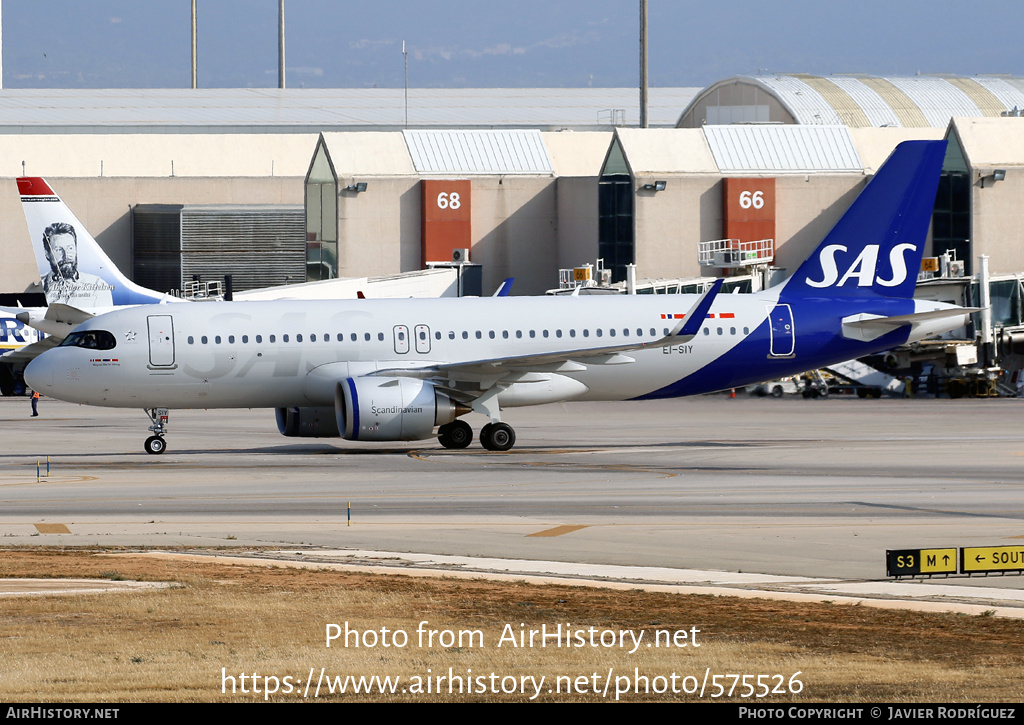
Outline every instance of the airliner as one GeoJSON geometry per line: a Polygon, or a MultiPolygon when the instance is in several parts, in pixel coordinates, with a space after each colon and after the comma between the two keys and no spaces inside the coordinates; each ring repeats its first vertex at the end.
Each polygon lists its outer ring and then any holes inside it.
{"type": "Polygon", "coordinates": [[[169,408],[274,408],[279,432],[288,437],[339,437],[352,441],[416,441],[436,436],[443,447],[457,449],[471,445],[474,430],[462,417],[473,412],[488,419],[477,434],[484,449],[507,452],[516,444],[515,430],[502,420],[501,409],[569,400],[637,400],[695,395],[782,377],[881,351],[963,326],[970,309],[913,298],[945,150],[944,140],[901,143],[810,257],[784,283],[755,294],[720,294],[721,279],[702,295],[501,297],[458,299],[232,302],[123,309],[89,319],[27,366],[26,379],[37,390],[58,399],[92,405],[145,409],[152,423],[144,448],[153,455],[165,451],[169,408]]]}

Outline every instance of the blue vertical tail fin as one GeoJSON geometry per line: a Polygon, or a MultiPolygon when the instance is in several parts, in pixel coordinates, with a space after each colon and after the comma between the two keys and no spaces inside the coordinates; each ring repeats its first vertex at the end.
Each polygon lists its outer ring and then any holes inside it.
{"type": "Polygon", "coordinates": [[[915,289],[933,209],[947,141],[937,141],[910,141],[899,144],[854,202],[813,253],[785,283],[784,295],[788,296],[821,297],[877,296],[911,298],[915,289]]]}

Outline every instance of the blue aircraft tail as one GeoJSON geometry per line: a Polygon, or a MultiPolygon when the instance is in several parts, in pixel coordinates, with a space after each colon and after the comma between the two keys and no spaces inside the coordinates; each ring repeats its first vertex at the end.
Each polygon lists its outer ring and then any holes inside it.
{"type": "Polygon", "coordinates": [[[913,295],[926,241],[946,146],[944,141],[910,141],[899,144],[847,211],[814,252],[785,284],[785,296],[820,297],[880,296],[910,299],[913,295]]]}

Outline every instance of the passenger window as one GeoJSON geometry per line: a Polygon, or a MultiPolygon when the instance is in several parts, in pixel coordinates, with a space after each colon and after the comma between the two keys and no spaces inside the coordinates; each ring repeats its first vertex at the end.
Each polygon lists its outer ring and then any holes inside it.
{"type": "Polygon", "coordinates": [[[744,327],[743,330],[743,334],[745,335],[749,335],[749,329],[748,327],[744,327]]]}
{"type": "Polygon", "coordinates": [[[704,327],[703,330],[703,334],[706,336],[710,335],[710,330],[708,327],[704,327]]]}
{"type": "Polygon", "coordinates": [[[509,334],[507,330],[503,330],[502,333],[503,339],[507,339],[509,338],[509,334]]]}
{"type": "Polygon", "coordinates": [[[575,329],[570,329],[569,332],[569,334],[571,338],[575,338],[576,334],[576,333],[575,329]]]}
{"type": "Polygon", "coordinates": [[[255,338],[256,343],[262,343],[262,337],[261,335],[257,335],[255,338]]]}
{"type": "Polygon", "coordinates": [[[722,335],[723,333],[723,328],[719,327],[717,329],[717,333],[718,335],[722,335]]]}
{"type": "Polygon", "coordinates": [[[370,333],[366,332],[368,333],[364,333],[364,337],[365,341],[369,341],[371,340],[371,336],[370,333]]]}
{"type": "Polygon", "coordinates": [[[490,339],[494,339],[495,337],[495,333],[492,329],[490,332],[489,330],[489,337],[490,339]]]}
{"type": "Polygon", "coordinates": [[[190,345],[194,344],[194,338],[193,336],[189,336],[187,339],[188,344],[190,345]]]}
{"type": "Polygon", "coordinates": [[[247,335],[243,335],[241,339],[243,344],[247,344],[249,340],[249,339],[247,335]]]}
{"type": "Polygon", "coordinates": [[[208,344],[208,339],[206,336],[202,336],[201,339],[201,343],[205,345],[206,344],[208,344]]]}
{"type": "Polygon", "coordinates": [[[380,341],[384,341],[384,334],[382,333],[378,333],[378,340],[380,341]]]}
{"type": "Polygon", "coordinates": [[[289,342],[289,336],[288,334],[284,334],[282,338],[283,342],[285,343],[289,342]]]}
{"type": "Polygon", "coordinates": [[[234,344],[235,340],[235,337],[232,335],[231,334],[228,338],[229,345],[230,344],[234,344]]]}
{"type": "Polygon", "coordinates": [[[735,327],[731,327],[730,330],[730,334],[732,335],[736,335],[736,329],[735,327]]]}

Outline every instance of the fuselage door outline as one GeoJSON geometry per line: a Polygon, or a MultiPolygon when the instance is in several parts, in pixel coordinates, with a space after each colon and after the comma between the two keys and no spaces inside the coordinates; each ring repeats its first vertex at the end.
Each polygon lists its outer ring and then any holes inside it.
{"type": "Polygon", "coordinates": [[[769,314],[770,322],[770,357],[792,357],[795,352],[795,330],[791,306],[787,304],[776,304],[769,314]]]}
{"type": "Polygon", "coordinates": [[[415,326],[414,330],[415,336],[415,348],[417,353],[422,354],[426,354],[430,353],[430,328],[426,325],[421,324],[415,326]]]}
{"type": "Polygon", "coordinates": [[[409,333],[407,325],[397,325],[393,327],[394,333],[394,349],[396,354],[406,354],[410,351],[409,338],[409,333]]]}
{"type": "Polygon", "coordinates": [[[151,368],[169,368],[175,366],[175,353],[173,327],[173,317],[169,315],[148,315],[147,319],[149,346],[149,360],[151,368]]]}

